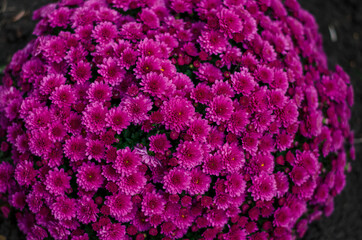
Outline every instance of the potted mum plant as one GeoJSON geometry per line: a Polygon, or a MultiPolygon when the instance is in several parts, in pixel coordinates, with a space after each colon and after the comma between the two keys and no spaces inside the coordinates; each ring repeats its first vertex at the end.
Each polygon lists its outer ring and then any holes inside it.
{"type": "Polygon", "coordinates": [[[353,137],[349,124],[353,102],[353,90],[348,76],[338,65],[334,71],[329,71],[314,18],[294,0],[169,0],[62,0],[34,11],[34,19],[39,21],[34,31],[35,39],[16,53],[7,67],[0,88],[0,197],[8,203],[2,211],[15,213],[19,228],[30,239],[114,240],[125,239],[222,239],[226,240],[259,239],[295,239],[303,236],[309,224],[323,214],[329,216],[333,210],[333,198],[343,190],[348,161],[354,158],[353,137]]]}

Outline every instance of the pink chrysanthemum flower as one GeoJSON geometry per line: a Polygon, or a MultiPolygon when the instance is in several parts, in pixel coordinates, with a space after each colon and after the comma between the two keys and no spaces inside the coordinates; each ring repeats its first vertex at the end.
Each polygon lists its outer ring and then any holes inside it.
{"type": "Polygon", "coordinates": [[[211,64],[206,62],[207,63],[202,63],[198,69],[197,73],[196,71],[195,73],[201,81],[206,81],[210,83],[213,83],[217,81],[218,80],[223,80],[223,75],[220,69],[211,64]]]}
{"type": "Polygon", "coordinates": [[[210,107],[206,109],[206,118],[220,125],[222,121],[223,122],[229,120],[233,112],[234,107],[233,106],[232,101],[230,98],[223,96],[216,96],[210,104],[210,107]]]}
{"type": "Polygon", "coordinates": [[[210,225],[214,227],[220,227],[224,226],[227,222],[228,219],[224,211],[225,210],[217,209],[212,209],[206,216],[207,220],[208,220],[210,225]]]}
{"type": "Polygon", "coordinates": [[[256,83],[254,80],[254,79],[250,73],[244,68],[242,68],[240,72],[235,72],[232,76],[231,74],[231,79],[232,85],[234,89],[237,93],[242,93],[242,94],[247,96],[251,94],[251,93],[254,89],[256,85],[256,83]]]}
{"type": "Polygon", "coordinates": [[[86,197],[82,197],[82,198],[78,200],[77,217],[77,218],[80,222],[84,224],[88,224],[92,222],[96,222],[97,220],[97,214],[99,213],[99,209],[98,209],[96,204],[95,203],[92,199],[86,197]]]}
{"type": "Polygon", "coordinates": [[[274,216],[275,220],[274,218],[273,224],[278,227],[288,227],[288,226],[291,222],[292,217],[291,212],[289,208],[284,206],[284,207],[279,208],[275,211],[274,216]]]}
{"type": "Polygon", "coordinates": [[[53,104],[54,104],[60,107],[68,107],[72,105],[75,101],[76,100],[75,96],[74,91],[70,85],[62,85],[60,86],[55,88],[55,91],[52,92],[50,98],[48,99],[52,100],[53,104]]]}
{"type": "Polygon", "coordinates": [[[122,82],[124,77],[125,71],[119,67],[119,62],[117,59],[113,58],[107,58],[103,60],[103,62],[99,67],[98,73],[104,78],[104,82],[111,85],[112,86],[114,86],[122,82]]]}
{"type": "Polygon", "coordinates": [[[227,144],[224,144],[220,150],[220,154],[222,158],[223,163],[227,171],[231,173],[235,173],[239,171],[243,166],[245,162],[244,154],[239,145],[226,143],[227,144]]]}
{"type": "Polygon", "coordinates": [[[235,173],[227,176],[226,186],[226,190],[231,197],[238,197],[244,194],[246,188],[246,184],[244,180],[242,175],[235,173]]]}
{"type": "Polygon", "coordinates": [[[164,120],[163,122],[165,125],[167,129],[178,131],[183,130],[188,123],[194,115],[195,111],[194,107],[192,105],[188,100],[181,98],[176,97],[178,98],[171,98],[169,101],[165,102],[161,108],[161,112],[162,112],[164,116],[164,120]]]}
{"type": "Polygon", "coordinates": [[[224,8],[216,14],[219,20],[220,27],[223,31],[229,35],[232,33],[241,32],[243,28],[243,24],[241,20],[237,14],[234,11],[224,8]]]}
{"type": "Polygon", "coordinates": [[[296,166],[295,166],[291,172],[289,174],[294,183],[298,186],[299,186],[306,182],[310,176],[307,171],[306,171],[304,167],[296,166]]]}
{"type": "Polygon", "coordinates": [[[153,10],[149,9],[143,9],[140,15],[140,18],[144,23],[145,24],[152,29],[157,28],[159,27],[160,23],[159,19],[155,12],[153,10]]]}
{"type": "Polygon", "coordinates": [[[147,216],[157,215],[161,215],[164,212],[165,204],[166,203],[162,196],[158,194],[154,193],[146,193],[143,197],[142,205],[142,209],[143,213],[147,216]]]}
{"type": "Polygon", "coordinates": [[[49,138],[49,132],[46,130],[34,130],[30,136],[29,141],[29,148],[32,153],[37,156],[43,156],[47,154],[49,152],[52,145],[52,143],[50,139],[49,138]]]}
{"type": "Polygon", "coordinates": [[[147,180],[142,172],[135,172],[123,177],[122,177],[118,183],[121,192],[127,194],[127,195],[131,195],[140,194],[143,190],[146,184],[147,180]]]}
{"type": "Polygon", "coordinates": [[[189,128],[186,133],[192,136],[194,141],[205,142],[206,142],[206,139],[211,129],[211,128],[208,124],[207,120],[206,120],[199,118],[191,121],[189,125],[189,128]]]}
{"type": "Polygon", "coordinates": [[[250,162],[249,162],[253,170],[256,174],[258,174],[263,171],[269,174],[273,173],[274,169],[274,157],[270,154],[260,154],[258,153],[257,155],[251,158],[250,162]]]}
{"type": "Polygon", "coordinates": [[[174,168],[168,172],[164,177],[164,187],[166,191],[167,192],[171,194],[179,194],[183,191],[188,189],[190,184],[191,178],[190,174],[187,171],[180,168],[174,168]]]}
{"type": "Polygon", "coordinates": [[[130,121],[134,123],[135,124],[139,124],[144,121],[148,119],[148,117],[149,117],[147,113],[152,109],[152,104],[153,104],[149,97],[140,94],[137,97],[133,98],[128,98],[124,100],[122,104],[124,107],[130,118],[130,121]]]}
{"type": "Polygon", "coordinates": [[[70,183],[71,178],[68,174],[64,172],[64,169],[54,169],[53,171],[51,170],[49,171],[47,176],[46,177],[45,184],[46,188],[51,194],[58,195],[64,195],[66,191],[70,189],[71,188],[70,183]]]}
{"type": "Polygon", "coordinates": [[[72,76],[73,80],[80,84],[82,84],[89,80],[92,77],[91,66],[89,62],[81,61],[80,61],[75,64],[73,64],[71,68],[70,75],[72,76]]]}
{"type": "Polygon", "coordinates": [[[319,166],[318,159],[313,152],[309,151],[304,151],[302,152],[298,151],[296,155],[297,161],[296,159],[296,164],[305,168],[310,175],[314,175],[315,173],[319,171],[319,166]]]}
{"type": "Polygon", "coordinates": [[[95,26],[95,27],[92,34],[93,38],[99,43],[107,43],[111,41],[116,38],[118,34],[117,27],[113,24],[110,22],[102,22],[95,26]]]}
{"type": "Polygon", "coordinates": [[[251,192],[251,195],[255,201],[259,200],[259,199],[263,201],[270,201],[276,194],[276,184],[275,179],[273,175],[270,175],[265,172],[261,172],[260,175],[252,177],[252,181],[253,185],[249,188],[249,192],[251,192]]]}
{"type": "Polygon", "coordinates": [[[70,198],[66,197],[58,197],[54,203],[50,206],[52,213],[55,219],[60,220],[70,220],[76,216],[76,203],[75,199],[70,198]]]}
{"type": "Polygon", "coordinates": [[[39,88],[42,93],[46,95],[51,94],[56,88],[61,86],[64,85],[67,79],[62,75],[60,74],[50,74],[52,75],[45,76],[42,80],[39,88]]]}
{"type": "Polygon", "coordinates": [[[140,84],[143,88],[142,88],[144,92],[148,93],[152,96],[160,97],[161,98],[165,95],[167,90],[168,90],[170,82],[171,81],[164,76],[159,74],[152,72],[144,76],[141,81],[140,84]]]}
{"type": "Polygon", "coordinates": [[[212,91],[211,93],[211,88],[207,85],[203,83],[199,83],[192,91],[191,94],[191,98],[195,100],[195,102],[199,103],[206,104],[212,99],[213,95],[212,91]]]}
{"type": "Polygon", "coordinates": [[[79,167],[77,175],[77,184],[83,189],[87,191],[97,191],[102,185],[104,181],[104,179],[102,175],[101,174],[101,169],[99,165],[94,165],[96,164],[92,162],[90,163],[84,163],[79,167]]]}
{"type": "Polygon", "coordinates": [[[77,161],[82,160],[86,158],[86,150],[87,148],[86,141],[83,137],[79,136],[72,136],[71,138],[65,141],[64,148],[64,154],[72,161],[77,161]]]}
{"type": "Polygon", "coordinates": [[[67,133],[64,126],[61,122],[62,121],[54,121],[56,122],[52,122],[49,127],[49,138],[54,142],[58,141],[61,142],[63,140],[67,133]]]}
{"type": "Polygon", "coordinates": [[[202,31],[202,32],[198,40],[202,49],[208,53],[211,54],[216,54],[223,53],[228,45],[228,41],[226,39],[223,34],[217,31],[202,31]]]}
{"type": "Polygon", "coordinates": [[[105,200],[104,204],[110,208],[110,216],[117,218],[126,216],[126,215],[132,211],[133,205],[131,200],[131,196],[123,194],[118,194],[116,195],[106,196],[106,200],[105,200]]]}
{"type": "Polygon", "coordinates": [[[228,122],[228,130],[236,135],[240,136],[242,132],[245,131],[245,128],[248,123],[249,123],[249,118],[248,120],[249,115],[248,112],[247,112],[243,110],[239,110],[234,112],[233,112],[228,122]]]}
{"type": "Polygon", "coordinates": [[[210,186],[211,180],[210,176],[207,175],[197,168],[195,168],[191,170],[190,175],[191,176],[190,185],[188,189],[188,193],[192,195],[203,194],[208,191],[208,190],[210,186]]]}
{"type": "Polygon", "coordinates": [[[163,153],[168,150],[172,146],[167,138],[166,134],[156,134],[156,135],[149,137],[150,145],[150,150],[155,152],[158,153],[163,153]]]}
{"type": "Polygon", "coordinates": [[[141,163],[140,157],[133,151],[128,147],[124,148],[126,149],[121,149],[117,151],[117,158],[113,166],[116,170],[116,171],[122,175],[122,176],[131,174],[137,171],[138,170],[137,168],[141,163]]]}
{"type": "Polygon", "coordinates": [[[87,155],[89,160],[94,159],[99,162],[103,159],[105,155],[104,156],[105,151],[104,142],[99,140],[90,140],[85,144],[87,145],[86,154],[87,155]]]}
{"type": "Polygon", "coordinates": [[[283,196],[289,189],[289,185],[288,178],[285,173],[278,171],[280,172],[275,173],[274,175],[276,183],[276,193],[278,197],[279,198],[283,196]]]}
{"type": "Polygon", "coordinates": [[[120,107],[114,107],[116,108],[111,108],[106,115],[106,117],[105,119],[107,123],[107,126],[111,127],[111,128],[119,134],[121,133],[123,129],[125,129],[129,126],[130,122],[130,119],[128,113],[120,107]]]}
{"type": "Polygon", "coordinates": [[[91,84],[87,92],[88,98],[91,102],[104,102],[109,101],[111,100],[112,92],[112,88],[107,84],[100,82],[95,82],[91,84]]]}
{"type": "Polygon", "coordinates": [[[108,112],[108,109],[104,107],[101,103],[97,102],[96,102],[87,106],[87,107],[83,113],[83,117],[82,119],[84,123],[84,124],[88,130],[94,133],[98,133],[103,132],[106,125],[105,117],[108,112]]]}
{"type": "Polygon", "coordinates": [[[101,229],[98,233],[99,238],[102,240],[124,240],[126,235],[126,227],[120,223],[109,223],[101,228],[101,229]]]}
{"type": "Polygon", "coordinates": [[[203,165],[203,172],[207,173],[206,174],[218,176],[224,168],[223,166],[222,159],[221,155],[216,154],[214,155],[209,155],[208,158],[207,156],[203,165]]]}
{"type": "Polygon", "coordinates": [[[202,162],[203,156],[203,152],[201,148],[201,146],[198,142],[194,142],[186,141],[184,142],[179,144],[176,150],[175,156],[178,160],[180,166],[187,169],[191,169],[201,164],[202,162]]]}

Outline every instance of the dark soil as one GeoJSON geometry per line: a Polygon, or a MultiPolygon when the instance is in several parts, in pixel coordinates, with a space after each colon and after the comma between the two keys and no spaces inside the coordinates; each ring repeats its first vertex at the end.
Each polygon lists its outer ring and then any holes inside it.
{"type": "MultiPolygon", "coordinates": [[[[355,89],[355,102],[351,124],[355,132],[356,142],[356,151],[357,159],[352,166],[352,172],[347,175],[347,185],[341,194],[335,198],[335,212],[328,218],[323,217],[320,221],[312,223],[304,238],[306,240],[357,240],[362,239],[362,191],[360,190],[362,183],[362,163],[358,158],[362,153],[362,0],[300,0],[302,6],[314,15],[320,27],[320,31],[323,36],[325,53],[327,53],[330,66],[332,69],[338,62],[349,74],[355,89]],[[333,39],[331,33],[334,29],[338,39],[333,39]]],[[[0,69],[10,61],[12,55],[19,49],[23,48],[32,37],[31,34],[35,24],[31,19],[32,11],[43,5],[53,0],[0,0],[0,69]]],[[[0,234],[14,240],[25,239],[19,232],[16,225],[9,220],[0,219],[0,234]]]]}

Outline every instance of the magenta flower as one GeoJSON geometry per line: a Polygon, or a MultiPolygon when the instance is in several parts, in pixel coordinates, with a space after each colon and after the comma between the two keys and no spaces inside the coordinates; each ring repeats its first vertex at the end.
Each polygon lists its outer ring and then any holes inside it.
{"type": "Polygon", "coordinates": [[[206,117],[210,120],[220,125],[220,123],[229,120],[232,114],[234,108],[232,104],[232,100],[230,98],[223,96],[216,96],[210,104],[210,108],[207,108],[207,112],[206,117]]]}
{"type": "Polygon", "coordinates": [[[97,206],[93,200],[86,197],[82,197],[84,198],[78,200],[77,217],[80,222],[84,224],[87,224],[92,222],[96,222],[97,218],[97,214],[99,213],[99,208],[98,210],[97,206]]]}
{"type": "Polygon", "coordinates": [[[203,153],[200,144],[197,142],[192,142],[186,141],[184,142],[179,144],[176,150],[175,156],[178,160],[180,166],[186,169],[191,169],[201,164],[202,162],[203,153]]]}
{"type": "Polygon", "coordinates": [[[162,197],[161,195],[154,193],[146,193],[143,198],[142,205],[142,210],[146,216],[157,215],[163,214],[165,206],[165,201],[162,197]]]}
{"type": "Polygon", "coordinates": [[[123,176],[128,175],[137,171],[137,167],[141,164],[141,160],[139,156],[133,151],[132,152],[128,146],[127,148],[118,150],[117,153],[117,158],[113,166],[116,170],[119,173],[123,176]]]}
{"type": "Polygon", "coordinates": [[[99,67],[98,73],[104,78],[104,82],[109,84],[112,86],[114,86],[122,82],[124,77],[124,71],[121,71],[124,69],[119,68],[119,61],[114,58],[106,58],[108,59],[104,59],[103,62],[99,67]]]}
{"type": "Polygon", "coordinates": [[[249,192],[251,192],[251,195],[255,201],[259,200],[259,199],[263,201],[269,201],[275,196],[276,192],[276,184],[275,179],[273,175],[270,175],[265,172],[261,172],[260,175],[256,176],[252,179],[253,185],[249,188],[249,192]]]}
{"type": "Polygon", "coordinates": [[[111,100],[112,92],[112,88],[107,84],[100,82],[95,82],[91,84],[87,92],[88,98],[91,102],[104,102],[109,101],[111,100]]]}
{"type": "Polygon", "coordinates": [[[82,119],[86,127],[90,131],[94,133],[98,133],[103,132],[106,125],[105,117],[108,111],[103,105],[98,102],[96,102],[89,105],[88,105],[83,114],[83,118],[82,119]]]}
{"type": "Polygon", "coordinates": [[[104,179],[102,175],[101,174],[101,168],[93,163],[84,163],[79,167],[77,175],[77,184],[83,189],[87,191],[96,191],[102,186],[104,179]]]}
{"type": "Polygon", "coordinates": [[[106,198],[105,205],[109,207],[110,209],[110,216],[117,218],[119,217],[123,217],[130,213],[133,207],[132,201],[131,200],[131,196],[126,195],[122,194],[116,194],[118,195],[107,196],[106,198]]]}
{"type": "Polygon", "coordinates": [[[172,98],[167,102],[165,102],[161,109],[162,112],[164,116],[164,119],[163,123],[165,124],[166,128],[177,131],[183,130],[193,116],[195,111],[193,106],[192,106],[190,102],[182,98],[172,98]]]}
{"type": "Polygon", "coordinates": [[[47,176],[46,175],[46,180],[45,182],[46,188],[51,194],[58,195],[64,195],[66,191],[70,189],[71,188],[70,183],[71,178],[68,174],[64,172],[64,169],[53,169],[55,170],[50,170],[47,176]]]}
{"type": "Polygon", "coordinates": [[[188,172],[180,168],[174,168],[166,175],[164,177],[164,182],[165,190],[170,193],[173,194],[181,193],[183,191],[188,189],[190,184],[191,178],[188,172]]]}
{"type": "Polygon", "coordinates": [[[76,137],[74,136],[69,139],[65,141],[64,148],[64,154],[72,161],[77,161],[82,160],[86,158],[86,148],[87,150],[86,140],[80,136],[76,137]]]}
{"type": "Polygon", "coordinates": [[[66,197],[58,197],[55,201],[50,207],[50,208],[55,219],[62,220],[70,220],[76,216],[76,202],[74,199],[66,197]]]}
{"type": "Polygon", "coordinates": [[[169,149],[169,148],[173,146],[171,145],[169,140],[168,140],[166,135],[164,134],[157,134],[153,136],[152,136],[149,138],[150,142],[150,150],[155,152],[158,153],[163,153],[169,149]]]}
{"type": "Polygon", "coordinates": [[[346,174],[350,169],[350,160],[355,158],[354,135],[348,123],[353,103],[353,91],[350,78],[338,65],[334,71],[329,70],[315,21],[295,0],[222,0],[167,0],[147,1],[123,0],[63,0],[34,11],[34,19],[39,21],[34,31],[36,38],[15,54],[3,73],[0,89],[0,195],[4,217],[14,212],[20,229],[27,239],[61,239],[88,240],[96,237],[103,240],[136,239],[181,239],[192,235],[207,239],[292,239],[303,236],[309,223],[333,211],[334,198],[346,185],[346,174]]]}
{"type": "Polygon", "coordinates": [[[210,186],[211,180],[210,176],[207,175],[197,168],[195,168],[191,170],[190,175],[191,176],[190,185],[188,191],[191,195],[202,194],[203,194],[208,191],[208,190],[210,186]]]}

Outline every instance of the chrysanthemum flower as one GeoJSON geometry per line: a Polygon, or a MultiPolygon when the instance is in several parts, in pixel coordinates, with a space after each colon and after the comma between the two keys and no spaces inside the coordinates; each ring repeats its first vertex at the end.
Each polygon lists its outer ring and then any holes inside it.
{"type": "Polygon", "coordinates": [[[157,134],[153,136],[152,135],[149,139],[150,143],[150,150],[155,152],[158,153],[163,153],[171,147],[172,147],[169,140],[167,138],[166,134],[157,134]]]}
{"type": "Polygon", "coordinates": [[[117,59],[113,58],[108,58],[103,60],[103,62],[99,67],[98,73],[104,78],[104,82],[109,84],[112,86],[114,86],[122,82],[124,75],[125,71],[123,69],[119,68],[119,62],[117,59]]]}
{"type": "Polygon", "coordinates": [[[109,101],[111,100],[112,92],[112,88],[107,84],[100,82],[95,82],[91,84],[87,92],[88,98],[91,102],[104,102],[109,101]]]}
{"type": "Polygon", "coordinates": [[[68,107],[72,105],[75,101],[76,100],[74,92],[70,85],[62,85],[60,86],[55,88],[55,91],[51,93],[50,100],[52,100],[53,104],[54,104],[60,107],[68,107]]]}
{"type": "Polygon", "coordinates": [[[143,77],[140,83],[144,92],[148,93],[152,96],[160,97],[160,98],[164,96],[169,86],[170,82],[171,81],[164,76],[163,76],[154,72],[150,72],[152,73],[149,73],[143,77]]]}
{"type": "Polygon", "coordinates": [[[142,190],[146,184],[147,180],[142,172],[135,172],[134,173],[128,174],[129,175],[123,177],[119,180],[118,184],[122,192],[128,195],[131,195],[140,194],[142,190]]]}
{"type": "Polygon", "coordinates": [[[218,176],[224,168],[223,165],[222,160],[222,156],[217,154],[213,155],[209,155],[208,158],[207,156],[203,165],[203,172],[208,173],[206,174],[218,176]]]}
{"type": "Polygon", "coordinates": [[[64,148],[64,154],[72,161],[77,161],[82,160],[86,158],[86,150],[87,148],[86,141],[83,137],[79,136],[72,136],[71,138],[65,141],[64,148]]]}
{"type": "Polygon", "coordinates": [[[172,130],[179,131],[185,128],[185,127],[191,119],[193,116],[195,111],[193,106],[192,106],[190,102],[182,98],[171,98],[169,101],[165,102],[161,109],[162,112],[164,116],[164,120],[163,122],[167,128],[172,130]]]}
{"type": "Polygon", "coordinates": [[[100,231],[98,233],[100,239],[103,240],[124,240],[126,235],[126,227],[120,223],[111,223],[102,227],[100,231]]]}
{"type": "Polygon", "coordinates": [[[99,213],[99,208],[98,210],[97,206],[93,200],[86,197],[82,197],[82,198],[78,200],[77,217],[80,222],[84,224],[87,224],[91,222],[96,222],[97,218],[97,214],[99,213]]]}
{"type": "Polygon", "coordinates": [[[184,142],[179,144],[176,150],[175,156],[178,160],[180,166],[187,169],[191,169],[202,163],[203,152],[199,143],[195,142],[186,141],[184,142]]]}
{"type": "Polygon", "coordinates": [[[89,160],[94,159],[99,162],[104,158],[105,149],[104,144],[104,142],[99,140],[90,140],[85,144],[87,145],[86,154],[87,155],[89,160]]]}
{"type": "Polygon", "coordinates": [[[142,206],[142,210],[146,216],[157,215],[163,214],[165,206],[165,201],[161,195],[154,193],[146,193],[143,197],[142,206]]]}
{"type": "Polygon", "coordinates": [[[148,114],[147,114],[152,108],[152,102],[149,98],[144,95],[138,95],[137,97],[133,98],[129,98],[125,99],[122,103],[125,109],[125,110],[128,114],[131,122],[135,124],[139,124],[144,121],[148,119],[148,114]]]}
{"type": "Polygon", "coordinates": [[[254,176],[252,180],[253,185],[249,188],[249,192],[251,192],[251,195],[255,201],[260,200],[258,199],[265,201],[269,201],[275,196],[276,192],[276,184],[275,179],[273,175],[270,175],[265,172],[261,172],[259,176],[254,176]]]}
{"type": "Polygon", "coordinates": [[[190,185],[188,191],[191,195],[200,194],[204,194],[208,190],[210,186],[211,180],[210,176],[209,176],[201,171],[199,168],[195,168],[191,170],[190,175],[191,176],[190,185]]]}
{"type": "Polygon", "coordinates": [[[112,217],[116,217],[116,218],[125,216],[129,213],[130,213],[133,207],[132,201],[131,200],[131,196],[123,194],[119,194],[115,195],[107,196],[104,204],[110,208],[110,214],[112,217]]]}
{"type": "Polygon", "coordinates": [[[56,218],[54,219],[63,220],[70,220],[76,216],[76,203],[75,199],[70,198],[66,197],[58,197],[55,201],[50,207],[53,215],[56,218]]]}
{"type": "Polygon", "coordinates": [[[108,111],[108,109],[98,102],[96,102],[89,105],[88,105],[83,114],[83,118],[82,119],[86,127],[90,131],[94,133],[98,133],[103,132],[106,124],[105,117],[108,111]]]}
{"type": "Polygon", "coordinates": [[[81,61],[80,61],[73,65],[72,66],[70,73],[70,74],[77,83],[82,84],[84,83],[91,78],[91,66],[89,62],[81,61]]]}
{"type": "Polygon", "coordinates": [[[198,40],[202,49],[210,54],[217,54],[221,53],[225,51],[227,46],[228,46],[228,43],[226,39],[223,35],[223,34],[217,31],[203,31],[200,36],[198,40]]]}
{"type": "Polygon", "coordinates": [[[46,180],[45,182],[46,188],[51,194],[58,195],[64,195],[67,190],[71,188],[70,183],[71,178],[68,174],[64,172],[64,169],[53,169],[55,170],[50,170],[47,176],[46,175],[46,180]]]}
{"type": "Polygon", "coordinates": [[[239,72],[235,72],[232,76],[231,74],[231,79],[232,85],[234,89],[237,93],[241,93],[244,95],[248,96],[254,89],[256,84],[254,79],[250,73],[244,68],[239,72]]]}
{"type": "Polygon", "coordinates": [[[98,42],[101,43],[106,43],[116,38],[118,34],[117,27],[113,24],[110,22],[102,22],[95,26],[95,27],[92,34],[94,39],[98,42]]]}
{"type": "Polygon", "coordinates": [[[77,175],[77,184],[83,189],[87,191],[95,191],[103,185],[104,179],[102,175],[101,174],[101,169],[99,165],[94,165],[96,164],[92,162],[90,163],[84,163],[79,167],[77,175]]]}
{"type": "Polygon", "coordinates": [[[216,96],[210,104],[210,107],[206,109],[207,113],[206,114],[206,118],[220,125],[220,123],[229,120],[232,114],[234,108],[231,99],[227,97],[223,96],[216,96]]]}
{"type": "Polygon", "coordinates": [[[117,158],[113,166],[116,170],[119,173],[123,176],[128,175],[137,171],[137,168],[141,163],[140,157],[136,154],[128,147],[124,149],[122,149],[117,151],[117,158]]]}
{"type": "Polygon", "coordinates": [[[189,187],[191,179],[191,177],[187,171],[180,168],[175,168],[171,170],[170,170],[167,175],[164,176],[164,184],[166,191],[172,194],[176,194],[178,193],[180,194],[183,190],[187,190],[189,187]]]}

